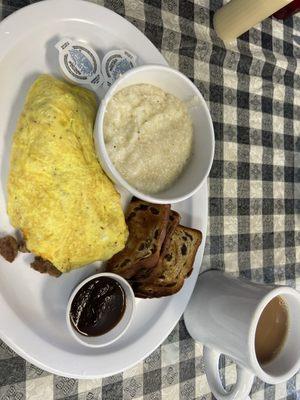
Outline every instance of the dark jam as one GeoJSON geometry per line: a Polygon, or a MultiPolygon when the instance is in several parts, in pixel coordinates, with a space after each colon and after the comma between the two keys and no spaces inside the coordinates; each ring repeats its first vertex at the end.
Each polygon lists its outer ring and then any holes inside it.
{"type": "Polygon", "coordinates": [[[114,279],[107,277],[98,277],[86,283],[76,294],[72,302],[70,313],[70,320],[75,329],[81,334],[87,336],[97,336],[105,334],[116,326],[123,316],[126,308],[126,300],[124,291],[120,284],[114,279]]]}

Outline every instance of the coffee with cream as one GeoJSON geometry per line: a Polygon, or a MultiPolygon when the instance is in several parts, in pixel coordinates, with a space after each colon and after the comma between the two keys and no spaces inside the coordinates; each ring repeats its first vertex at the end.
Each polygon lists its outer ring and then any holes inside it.
{"type": "Polygon", "coordinates": [[[276,296],[265,307],[259,319],[256,330],[255,341],[255,349],[258,362],[263,365],[272,361],[280,352],[284,344],[288,332],[289,318],[287,305],[281,296],[276,296]]]}

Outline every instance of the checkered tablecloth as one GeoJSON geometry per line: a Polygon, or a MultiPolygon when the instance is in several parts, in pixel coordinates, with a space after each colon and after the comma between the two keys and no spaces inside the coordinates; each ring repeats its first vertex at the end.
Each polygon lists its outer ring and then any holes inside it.
{"type": "MultiPolygon", "coordinates": [[[[300,183],[300,124],[300,17],[290,18],[283,23],[269,18],[226,49],[211,28],[213,12],[222,5],[222,0],[139,0],[107,0],[104,5],[122,15],[140,29],[161,51],[171,66],[177,68],[188,76],[198,86],[209,106],[214,124],[216,143],[215,159],[209,180],[209,210],[208,233],[203,268],[218,268],[260,282],[287,284],[300,289],[300,219],[299,215],[300,183]]],[[[26,362],[0,341],[0,400],[25,399],[46,400],[59,399],[78,400],[159,399],[208,399],[212,398],[204,373],[202,358],[202,346],[190,338],[181,320],[166,341],[145,360],[124,373],[100,380],[77,380],[54,376],[26,362]]],[[[285,384],[275,386],[267,385],[256,379],[251,394],[253,400],[300,399],[300,373],[285,384]]],[[[30,0],[0,0],[0,14],[3,18],[17,9],[28,4],[30,0]]],[[[224,384],[228,386],[234,382],[236,374],[235,367],[230,360],[223,358],[221,362],[221,371],[224,384]]]]}

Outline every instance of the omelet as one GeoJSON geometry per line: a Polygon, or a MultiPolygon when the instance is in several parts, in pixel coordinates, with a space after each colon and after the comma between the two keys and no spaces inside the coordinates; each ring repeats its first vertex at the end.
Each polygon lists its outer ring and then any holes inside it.
{"type": "Polygon", "coordinates": [[[42,75],[33,84],[28,93],[24,109],[19,119],[13,139],[8,186],[8,214],[12,225],[23,233],[27,247],[32,253],[52,262],[59,271],[65,272],[98,260],[107,260],[124,248],[128,234],[119,194],[112,183],[102,170],[95,153],[93,138],[93,127],[97,109],[97,102],[94,94],[88,90],[65,82],[48,75],[42,75]]]}

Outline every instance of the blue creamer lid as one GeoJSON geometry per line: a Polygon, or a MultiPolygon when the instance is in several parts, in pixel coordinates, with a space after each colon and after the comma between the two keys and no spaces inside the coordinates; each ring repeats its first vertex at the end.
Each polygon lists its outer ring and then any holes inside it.
{"type": "Polygon", "coordinates": [[[86,44],[82,42],[76,41],[66,38],[64,38],[55,45],[59,52],[59,63],[62,71],[66,77],[73,82],[80,84],[86,84],[95,89],[99,87],[103,84],[104,80],[101,70],[101,65],[100,60],[96,52],[86,44]]]}
{"type": "Polygon", "coordinates": [[[102,61],[102,73],[107,86],[109,86],[123,74],[132,68],[136,67],[137,63],[136,64],[137,57],[132,53],[128,50],[125,49],[121,50],[114,50],[107,52],[102,61]]]}

